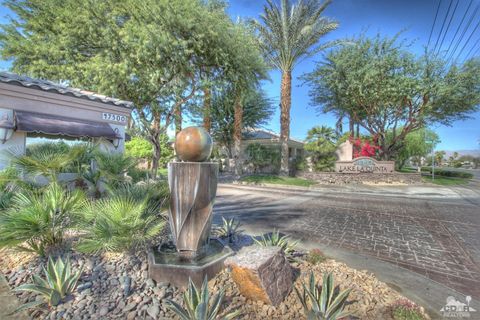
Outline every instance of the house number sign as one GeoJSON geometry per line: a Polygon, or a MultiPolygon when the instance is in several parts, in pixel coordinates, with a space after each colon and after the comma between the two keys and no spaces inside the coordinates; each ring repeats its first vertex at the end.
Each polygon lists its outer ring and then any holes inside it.
{"type": "Polygon", "coordinates": [[[122,115],[115,114],[111,113],[102,113],[102,116],[103,120],[119,122],[126,122],[127,118],[126,116],[122,115]]]}

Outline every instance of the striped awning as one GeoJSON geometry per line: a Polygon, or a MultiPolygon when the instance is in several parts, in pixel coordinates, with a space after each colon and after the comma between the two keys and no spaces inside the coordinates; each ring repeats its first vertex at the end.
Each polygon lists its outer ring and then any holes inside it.
{"type": "Polygon", "coordinates": [[[78,138],[87,137],[98,138],[102,137],[109,140],[122,139],[122,137],[110,127],[108,123],[76,119],[53,115],[20,111],[15,111],[15,122],[16,130],[31,133],[66,136],[78,138]]]}

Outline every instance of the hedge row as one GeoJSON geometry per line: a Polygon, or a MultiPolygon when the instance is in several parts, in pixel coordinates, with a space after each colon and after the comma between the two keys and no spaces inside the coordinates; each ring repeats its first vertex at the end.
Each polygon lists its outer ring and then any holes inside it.
{"type": "MultiPolygon", "coordinates": [[[[435,175],[447,177],[454,177],[470,179],[474,177],[472,173],[463,172],[459,171],[454,171],[442,169],[439,169],[435,168],[435,175]]],[[[424,172],[432,173],[432,168],[430,167],[422,167],[421,171],[424,172]]]]}

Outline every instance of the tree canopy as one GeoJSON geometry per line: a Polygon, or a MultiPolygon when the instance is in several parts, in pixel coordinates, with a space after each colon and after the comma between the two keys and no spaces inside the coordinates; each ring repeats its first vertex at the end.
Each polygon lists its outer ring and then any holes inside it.
{"type": "Polygon", "coordinates": [[[380,159],[392,159],[397,155],[409,133],[433,123],[439,123],[450,126],[454,121],[464,119],[477,110],[480,103],[480,59],[472,59],[461,65],[447,65],[445,61],[434,55],[428,54],[418,57],[410,53],[405,42],[398,41],[398,37],[391,38],[378,36],[371,39],[361,36],[328,53],[324,62],[318,62],[314,71],[303,76],[310,88],[311,103],[323,112],[348,113],[373,137],[377,138],[380,149],[380,159]],[[391,136],[387,137],[390,131],[391,136]]]}
{"type": "Polygon", "coordinates": [[[294,3],[289,0],[282,0],[278,3],[272,0],[267,0],[263,13],[258,21],[251,21],[257,31],[259,38],[259,43],[267,60],[271,66],[281,71],[282,75],[281,81],[280,122],[281,129],[280,138],[282,152],[281,167],[281,173],[286,175],[289,171],[289,152],[288,141],[290,134],[291,83],[292,79],[291,74],[295,65],[302,60],[323,50],[332,44],[320,44],[320,39],[328,33],[338,27],[338,23],[322,15],[324,11],[331,1],[327,0],[323,2],[316,0],[299,0],[294,3]]]}
{"type": "Polygon", "coordinates": [[[305,142],[305,150],[310,152],[312,162],[316,171],[327,171],[332,169],[336,160],[335,152],[337,148],[339,139],[334,129],[324,126],[316,126],[309,130],[305,142]]]}
{"type": "MultiPolygon", "coordinates": [[[[233,157],[234,134],[235,128],[234,124],[235,116],[235,104],[236,94],[234,89],[230,88],[226,88],[221,90],[216,90],[212,96],[211,101],[211,105],[210,116],[213,140],[220,146],[224,147],[230,157],[233,157]]],[[[267,123],[272,116],[274,107],[272,101],[267,97],[265,92],[258,87],[250,88],[243,94],[241,103],[243,108],[241,132],[246,128],[255,128],[267,123]]]]}
{"type": "Polygon", "coordinates": [[[407,134],[404,140],[403,145],[399,150],[396,159],[397,166],[401,169],[409,159],[418,166],[421,166],[421,160],[434,150],[435,146],[440,142],[439,136],[433,131],[427,128],[423,128],[418,130],[411,132],[407,134]]]}
{"type": "Polygon", "coordinates": [[[65,81],[70,85],[134,102],[133,123],[154,147],[153,168],[157,168],[161,150],[161,136],[174,120],[176,109],[192,99],[201,99],[200,91],[205,84],[203,80],[207,71],[211,82],[220,79],[238,87],[265,74],[265,66],[253,34],[244,24],[232,22],[225,11],[225,6],[222,1],[178,0],[147,0],[143,1],[129,0],[6,0],[4,4],[16,14],[9,23],[1,26],[0,43],[2,58],[12,60],[12,69],[16,72],[57,81],[65,81]]]}

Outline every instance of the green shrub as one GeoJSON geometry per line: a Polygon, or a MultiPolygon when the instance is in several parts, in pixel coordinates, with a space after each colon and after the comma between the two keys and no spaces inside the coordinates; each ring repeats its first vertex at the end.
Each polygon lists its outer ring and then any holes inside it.
{"type": "Polygon", "coordinates": [[[19,191],[17,184],[19,181],[18,174],[17,170],[13,167],[8,167],[0,171],[0,211],[4,210],[10,206],[12,200],[15,193],[19,191]]]}
{"type": "Polygon", "coordinates": [[[296,287],[295,290],[302,304],[307,319],[330,320],[334,320],[344,318],[351,314],[350,312],[344,311],[344,308],[351,288],[341,292],[336,290],[332,273],[325,273],[323,276],[323,284],[319,289],[312,271],[310,275],[308,287],[305,283],[302,283],[303,289],[302,294],[296,287]]]}
{"type": "Polygon", "coordinates": [[[401,299],[396,301],[390,308],[392,318],[395,320],[424,320],[425,318],[422,313],[419,307],[410,301],[405,299],[401,299]]]}
{"type": "MultiPolygon", "coordinates": [[[[180,305],[172,300],[167,300],[167,307],[175,313],[181,320],[213,320],[217,319],[217,315],[219,312],[225,294],[223,287],[219,293],[210,298],[208,287],[207,278],[205,278],[200,291],[199,292],[192,280],[190,278],[189,281],[188,287],[183,296],[183,300],[184,308],[180,305]]],[[[240,315],[239,309],[226,315],[222,319],[226,320],[233,319],[240,315]]]]}
{"type": "Polygon", "coordinates": [[[155,238],[161,231],[165,224],[165,220],[149,208],[147,200],[139,201],[130,196],[118,196],[111,198],[107,198],[91,202],[85,209],[83,213],[83,220],[81,228],[84,233],[78,245],[78,249],[83,252],[115,252],[133,250],[138,247],[155,238]]]}
{"type": "Polygon", "coordinates": [[[105,179],[107,184],[110,186],[115,186],[124,182],[127,181],[127,172],[137,164],[135,159],[131,157],[126,156],[120,153],[112,153],[102,152],[97,150],[94,154],[96,164],[101,174],[105,179]]]}
{"type": "Polygon", "coordinates": [[[46,153],[60,153],[64,154],[69,152],[71,148],[68,144],[63,141],[60,141],[56,142],[43,142],[31,144],[27,145],[26,150],[26,155],[29,156],[33,156],[37,154],[46,153]]]}
{"type": "Polygon", "coordinates": [[[0,247],[16,247],[20,249],[35,252],[40,255],[45,255],[47,248],[59,245],[64,241],[65,232],[74,227],[76,221],[85,204],[85,197],[83,192],[76,190],[71,192],[64,189],[57,183],[54,182],[43,189],[39,189],[35,191],[28,191],[24,190],[19,193],[14,195],[9,209],[0,214],[0,247]]]}
{"type": "MultiPolygon", "coordinates": [[[[435,168],[435,172],[434,170],[435,175],[439,176],[448,177],[456,177],[460,178],[471,179],[473,178],[473,174],[471,173],[460,171],[455,171],[435,168]]],[[[423,172],[428,172],[430,175],[432,172],[432,168],[430,167],[422,167],[421,170],[423,172]]]]}
{"type": "Polygon", "coordinates": [[[293,252],[295,247],[298,243],[298,241],[295,241],[291,242],[289,236],[284,235],[280,237],[280,232],[276,230],[275,230],[270,234],[266,235],[262,235],[260,239],[258,240],[255,238],[252,239],[259,245],[264,246],[277,246],[281,248],[286,253],[284,254],[289,254],[293,252]]]}
{"type": "Polygon", "coordinates": [[[142,201],[146,201],[148,210],[155,212],[159,212],[167,207],[170,196],[170,192],[167,180],[158,180],[156,181],[143,181],[135,184],[129,183],[125,183],[117,186],[117,188],[111,190],[111,197],[129,197],[141,202],[142,201]]]}
{"type": "Polygon", "coordinates": [[[68,172],[74,161],[78,156],[79,150],[77,149],[73,150],[69,149],[65,151],[62,149],[53,148],[47,147],[49,148],[43,148],[35,149],[35,152],[30,152],[30,154],[23,155],[16,157],[12,160],[13,164],[18,167],[20,171],[33,176],[38,176],[42,175],[51,180],[57,180],[58,173],[68,172]]]}
{"type": "Polygon", "coordinates": [[[241,223],[237,221],[233,218],[228,220],[223,217],[222,218],[223,222],[222,225],[216,228],[216,232],[218,236],[224,238],[228,239],[229,244],[230,243],[234,243],[235,239],[244,231],[239,229],[241,225],[241,223]]]}
{"type": "Polygon", "coordinates": [[[82,273],[82,268],[73,274],[69,259],[65,262],[59,257],[55,263],[50,256],[47,267],[44,271],[45,279],[43,279],[37,275],[32,275],[33,284],[25,284],[13,289],[16,291],[28,291],[40,294],[44,299],[44,301],[40,300],[25,304],[19,307],[15,312],[17,312],[46,303],[50,306],[56,306],[63,302],[63,300],[74,292],[78,281],[82,273]]]}
{"type": "Polygon", "coordinates": [[[254,172],[267,167],[272,166],[274,172],[278,171],[280,167],[280,149],[275,147],[265,146],[258,143],[249,144],[246,148],[247,163],[251,164],[254,168],[254,172]]]}
{"type": "Polygon", "coordinates": [[[127,174],[132,178],[132,182],[135,183],[142,181],[144,181],[150,178],[151,178],[151,174],[150,170],[137,168],[138,167],[131,167],[130,169],[129,167],[127,174]]]}
{"type": "Polygon", "coordinates": [[[324,262],[326,259],[325,255],[323,253],[320,249],[313,249],[309,251],[306,258],[306,261],[314,265],[324,262]]]}

